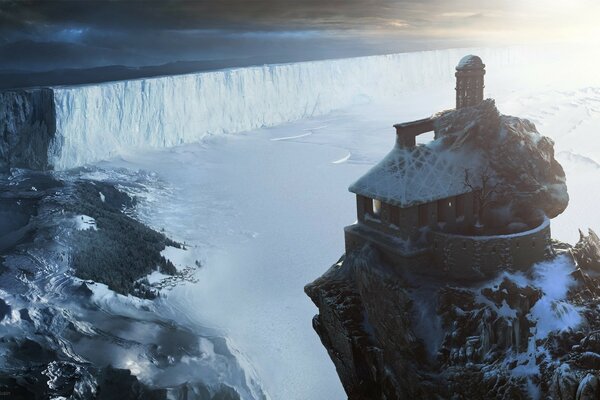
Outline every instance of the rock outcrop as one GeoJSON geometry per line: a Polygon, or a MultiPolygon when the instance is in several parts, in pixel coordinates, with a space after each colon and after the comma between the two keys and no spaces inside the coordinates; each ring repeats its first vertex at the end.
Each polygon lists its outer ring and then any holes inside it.
{"type": "Polygon", "coordinates": [[[582,231],[580,231],[580,239],[573,249],[573,254],[578,266],[584,270],[589,271],[600,272],[600,239],[594,231],[590,229],[587,236],[584,235],[582,231]]]}
{"type": "Polygon", "coordinates": [[[39,89],[4,91],[0,92],[0,172],[9,170],[11,168],[27,168],[37,170],[45,170],[50,168],[48,154],[51,143],[56,131],[56,123],[53,89],[39,89]]]}
{"type": "Polygon", "coordinates": [[[538,133],[534,124],[528,120],[500,114],[493,99],[487,99],[477,106],[444,112],[438,115],[435,124],[435,137],[441,140],[442,149],[468,149],[472,156],[487,161],[490,176],[498,185],[495,203],[491,205],[489,211],[494,224],[501,225],[520,223],[535,225],[532,220],[538,220],[544,216],[554,218],[566,209],[569,199],[563,168],[554,157],[553,140],[538,133]]]}
{"type": "Polygon", "coordinates": [[[596,311],[600,303],[600,276],[596,272],[600,267],[600,241],[592,232],[572,248],[562,243],[554,246],[558,253],[555,259],[534,266],[529,273],[500,272],[497,277],[476,284],[460,285],[414,275],[383,263],[376,250],[368,245],[345,256],[305,289],[320,311],[313,319],[313,326],[334,363],[349,399],[542,399],[577,400],[599,398],[600,348],[600,318],[596,311]]]}

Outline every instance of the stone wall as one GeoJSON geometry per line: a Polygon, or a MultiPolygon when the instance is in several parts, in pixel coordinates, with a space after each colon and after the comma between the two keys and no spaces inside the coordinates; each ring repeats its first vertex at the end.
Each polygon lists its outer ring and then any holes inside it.
{"type": "Polygon", "coordinates": [[[510,235],[480,236],[466,236],[449,234],[441,232],[430,232],[432,261],[435,269],[441,269],[441,275],[462,279],[475,279],[494,275],[500,269],[510,269],[525,270],[535,263],[548,259],[552,254],[550,220],[545,220],[541,225],[532,230],[510,235]]]}
{"type": "Polygon", "coordinates": [[[454,196],[415,206],[403,208],[382,202],[379,214],[375,213],[373,209],[373,199],[357,194],[357,218],[360,223],[373,229],[404,240],[421,241],[425,239],[423,236],[424,228],[428,227],[433,230],[451,232],[461,231],[472,225],[476,218],[477,210],[473,193],[466,193],[458,196],[454,196]]]}
{"type": "Polygon", "coordinates": [[[389,233],[390,227],[366,217],[366,223],[358,223],[345,228],[346,254],[369,244],[377,250],[383,260],[391,265],[411,270],[422,275],[435,276],[461,280],[476,280],[496,275],[499,269],[525,270],[535,263],[546,260],[553,255],[551,241],[550,220],[546,220],[534,229],[516,234],[487,236],[467,236],[431,231],[426,234],[427,238],[407,239],[389,233]]]}

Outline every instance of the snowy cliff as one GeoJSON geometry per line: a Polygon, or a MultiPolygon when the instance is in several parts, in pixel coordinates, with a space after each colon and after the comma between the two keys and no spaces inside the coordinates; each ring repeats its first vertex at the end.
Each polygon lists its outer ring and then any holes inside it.
{"type": "MultiPolygon", "coordinates": [[[[500,49],[458,49],[263,66],[72,87],[57,87],[53,89],[56,119],[56,136],[46,149],[34,147],[31,133],[21,132],[20,142],[32,142],[31,148],[14,147],[6,143],[0,144],[3,152],[37,152],[37,158],[48,158],[49,166],[58,169],[67,169],[115,156],[120,152],[134,149],[167,147],[197,141],[210,134],[235,133],[323,114],[373,98],[391,98],[408,90],[431,85],[452,84],[454,77],[452,72],[457,61],[467,52],[476,52],[486,59],[488,65],[498,67],[512,63],[522,51],[518,49],[504,48],[500,49]]],[[[12,114],[13,110],[9,102],[2,100],[0,104],[2,115],[12,114]]],[[[41,163],[33,163],[30,167],[38,169],[46,167],[41,163]]]]}

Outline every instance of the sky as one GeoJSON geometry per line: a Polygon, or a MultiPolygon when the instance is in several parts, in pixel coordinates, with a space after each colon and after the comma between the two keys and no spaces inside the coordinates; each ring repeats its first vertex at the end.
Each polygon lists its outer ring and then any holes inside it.
{"type": "Polygon", "coordinates": [[[179,0],[95,1],[56,1],[0,0],[0,70],[44,71],[60,68],[86,68],[105,65],[147,66],[182,61],[217,60],[252,60],[256,62],[281,62],[421,50],[440,48],[586,40],[600,36],[597,21],[600,17],[600,5],[591,0],[291,0],[214,0],[183,1],[179,0]]]}

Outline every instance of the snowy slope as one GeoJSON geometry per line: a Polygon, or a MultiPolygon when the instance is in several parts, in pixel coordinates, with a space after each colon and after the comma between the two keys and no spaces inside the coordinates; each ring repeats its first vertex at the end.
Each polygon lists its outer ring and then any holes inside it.
{"type": "Polygon", "coordinates": [[[50,149],[50,157],[55,169],[66,169],[117,155],[124,150],[148,147],[159,148],[195,142],[210,134],[235,133],[320,115],[374,98],[381,99],[392,98],[411,89],[443,84],[451,85],[454,79],[454,67],[465,53],[475,53],[481,55],[489,67],[498,69],[526,56],[526,52],[519,48],[502,48],[498,49],[457,49],[263,66],[83,86],[55,88],[57,136],[50,149]]]}

